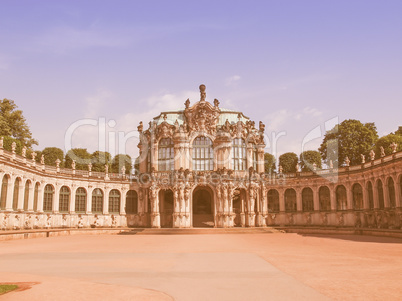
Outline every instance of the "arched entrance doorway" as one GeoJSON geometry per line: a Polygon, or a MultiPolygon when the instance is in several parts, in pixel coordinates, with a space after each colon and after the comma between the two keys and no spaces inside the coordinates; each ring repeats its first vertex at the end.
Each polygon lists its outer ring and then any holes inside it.
{"type": "Polygon", "coordinates": [[[193,217],[193,227],[214,227],[214,209],[213,194],[212,190],[208,187],[197,187],[193,192],[193,205],[192,209],[193,217]]]}
{"type": "Polygon", "coordinates": [[[243,227],[245,226],[244,217],[245,209],[246,193],[245,189],[242,189],[236,188],[233,194],[232,202],[233,200],[233,212],[235,213],[234,226],[237,227],[243,227]]]}
{"type": "Polygon", "coordinates": [[[161,227],[164,228],[172,228],[173,226],[173,194],[172,190],[168,189],[166,190],[160,190],[159,193],[159,201],[160,219],[161,227]]]}

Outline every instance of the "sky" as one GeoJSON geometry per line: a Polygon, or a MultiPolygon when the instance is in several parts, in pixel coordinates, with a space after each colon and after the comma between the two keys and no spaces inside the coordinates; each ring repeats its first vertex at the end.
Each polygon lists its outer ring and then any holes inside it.
{"type": "Polygon", "coordinates": [[[326,131],[331,129],[335,123],[347,119],[357,119],[363,122],[375,122],[380,136],[393,132],[402,124],[402,1],[341,1],[296,1],[286,0],[270,1],[121,1],[39,1],[0,0],[0,98],[12,99],[23,112],[34,138],[39,141],[38,150],[53,146],[67,150],[72,147],[83,147],[92,152],[98,149],[116,153],[138,154],[138,122],[143,121],[145,125],[162,111],[182,109],[187,98],[193,103],[199,100],[199,84],[206,84],[207,100],[219,99],[221,107],[241,111],[257,123],[262,120],[266,126],[266,151],[278,156],[283,153],[318,148],[326,131]]]}

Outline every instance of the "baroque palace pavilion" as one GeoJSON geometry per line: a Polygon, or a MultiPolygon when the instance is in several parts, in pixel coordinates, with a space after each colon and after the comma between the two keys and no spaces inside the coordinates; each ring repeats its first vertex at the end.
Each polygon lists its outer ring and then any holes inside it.
{"type": "Polygon", "coordinates": [[[212,104],[206,101],[205,85],[200,85],[200,100],[191,106],[188,99],[183,110],[163,112],[149,123],[149,128],[145,130],[141,121],[138,127],[140,139],[139,175],[127,177],[124,172],[116,174],[77,170],[37,163],[34,158],[27,158],[24,152],[20,155],[16,154],[15,146],[11,152],[4,150],[0,139],[0,178],[2,182],[0,205],[0,226],[2,230],[53,228],[150,227],[158,228],[163,227],[185,228],[196,227],[223,227],[309,226],[332,227],[357,227],[395,229],[402,229],[402,151],[375,159],[374,155],[368,161],[356,166],[346,166],[306,172],[267,174],[264,169],[264,125],[261,121],[258,126],[242,113],[220,108],[217,98],[212,104]]]}

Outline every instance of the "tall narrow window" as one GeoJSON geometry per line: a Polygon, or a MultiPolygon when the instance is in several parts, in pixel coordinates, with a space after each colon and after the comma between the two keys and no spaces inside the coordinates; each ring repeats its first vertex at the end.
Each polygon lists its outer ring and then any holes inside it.
{"type": "Polygon", "coordinates": [[[358,210],[362,210],[363,208],[363,193],[361,185],[357,183],[355,183],[352,188],[353,198],[353,209],[358,210]]]}
{"type": "Polygon", "coordinates": [[[81,187],[77,189],[75,196],[75,212],[79,212],[82,213],[86,211],[86,205],[87,195],[86,190],[82,187],[81,187]]]}
{"type": "Polygon", "coordinates": [[[102,213],[103,211],[103,193],[101,189],[97,188],[93,190],[92,195],[92,212],[95,213],[102,213]]]}
{"type": "Polygon", "coordinates": [[[130,214],[134,214],[137,213],[137,207],[138,199],[137,192],[134,190],[130,190],[127,192],[126,201],[126,213],[130,214]]]}
{"type": "Polygon", "coordinates": [[[337,210],[347,210],[347,198],[346,189],[343,185],[339,185],[336,189],[336,196],[337,210]]]}
{"type": "Polygon", "coordinates": [[[120,193],[118,190],[114,189],[110,191],[109,196],[109,213],[119,213],[120,211],[120,193]]]}
{"type": "Polygon", "coordinates": [[[268,211],[274,213],[275,213],[279,212],[280,207],[279,202],[279,195],[278,191],[274,189],[270,189],[268,192],[268,211]]]}
{"type": "Polygon", "coordinates": [[[174,170],[174,145],[171,138],[164,138],[159,141],[158,148],[158,170],[161,171],[167,171],[174,170]]]}
{"type": "Polygon", "coordinates": [[[291,189],[286,189],[285,194],[285,211],[288,212],[294,212],[297,210],[296,199],[296,192],[294,189],[290,188],[291,189]]]}
{"type": "Polygon", "coordinates": [[[18,208],[19,189],[20,184],[21,180],[18,178],[16,178],[14,186],[13,201],[12,207],[15,212],[18,208]]]}
{"type": "Polygon", "coordinates": [[[302,190],[302,211],[307,212],[314,211],[313,193],[312,189],[307,187],[302,190]]]}
{"type": "Polygon", "coordinates": [[[193,143],[193,157],[192,155],[193,163],[193,170],[196,171],[200,171],[213,170],[213,153],[212,142],[209,138],[202,136],[200,136],[195,139],[193,143]]]}
{"type": "Polygon", "coordinates": [[[327,186],[323,186],[319,188],[319,198],[320,210],[325,211],[330,211],[331,209],[330,195],[330,191],[328,187],[327,186]]]}
{"type": "Polygon", "coordinates": [[[8,175],[4,175],[2,182],[1,192],[0,207],[1,210],[4,210],[6,206],[7,193],[8,187],[8,175]]]}
{"type": "Polygon", "coordinates": [[[29,191],[30,189],[30,181],[26,181],[25,185],[24,198],[24,203],[23,207],[24,211],[27,211],[28,209],[29,191]]]}
{"type": "Polygon", "coordinates": [[[388,186],[389,200],[389,204],[390,208],[395,208],[396,206],[395,191],[394,182],[392,178],[390,176],[388,179],[388,186]]]}
{"type": "Polygon", "coordinates": [[[59,212],[67,212],[69,211],[70,197],[70,189],[66,186],[62,186],[60,190],[59,199],[59,212]]]}
{"type": "Polygon", "coordinates": [[[246,145],[244,139],[240,138],[234,138],[232,142],[232,165],[234,170],[246,170],[246,145]]]}
{"type": "Polygon", "coordinates": [[[54,189],[52,185],[49,184],[45,186],[44,190],[43,207],[43,211],[46,212],[51,212],[52,210],[53,205],[53,201],[54,189]]]}

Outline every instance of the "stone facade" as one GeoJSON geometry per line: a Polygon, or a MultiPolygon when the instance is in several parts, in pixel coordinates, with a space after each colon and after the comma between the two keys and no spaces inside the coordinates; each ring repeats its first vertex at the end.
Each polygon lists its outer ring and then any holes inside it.
{"type": "Polygon", "coordinates": [[[163,112],[152,120],[145,131],[141,121],[138,130],[140,134],[139,157],[140,173],[136,176],[85,171],[48,166],[26,157],[24,151],[21,157],[14,152],[6,152],[0,144],[0,176],[2,180],[0,206],[0,230],[47,228],[155,227],[189,228],[194,227],[223,227],[308,226],[333,227],[361,227],[395,229],[402,229],[402,151],[365,162],[357,166],[349,166],[289,174],[264,174],[264,125],[261,121],[258,126],[242,113],[219,108],[219,101],[215,99],[213,104],[207,102],[205,86],[200,85],[200,100],[192,106],[186,100],[184,110],[163,112]]]}

